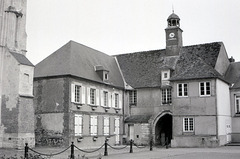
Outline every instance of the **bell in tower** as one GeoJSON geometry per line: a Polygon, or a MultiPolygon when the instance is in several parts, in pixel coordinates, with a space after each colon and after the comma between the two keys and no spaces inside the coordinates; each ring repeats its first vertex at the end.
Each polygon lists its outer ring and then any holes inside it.
{"type": "Polygon", "coordinates": [[[182,46],[182,32],[183,32],[181,28],[180,27],[180,18],[174,12],[168,17],[167,21],[168,25],[166,29],[165,28],[166,36],[166,55],[169,56],[178,56],[179,54],[180,49],[182,46]]]}

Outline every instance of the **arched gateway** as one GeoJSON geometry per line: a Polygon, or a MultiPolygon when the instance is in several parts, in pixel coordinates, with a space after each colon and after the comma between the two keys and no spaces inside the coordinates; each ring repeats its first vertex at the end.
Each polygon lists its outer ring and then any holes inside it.
{"type": "Polygon", "coordinates": [[[161,112],[155,119],[153,123],[153,135],[154,143],[157,145],[166,145],[167,142],[169,144],[172,138],[172,113],[169,111],[164,111],[166,112],[161,112]]]}

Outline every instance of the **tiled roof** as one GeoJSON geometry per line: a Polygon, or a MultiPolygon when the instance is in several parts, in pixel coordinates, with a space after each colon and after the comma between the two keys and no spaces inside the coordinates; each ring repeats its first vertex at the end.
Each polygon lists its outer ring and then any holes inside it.
{"type": "Polygon", "coordinates": [[[216,42],[212,43],[198,45],[188,46],[182,47],[180,51],[180,56],[166,56],[165,50],[160,50],[141,52],[118,55],[117,54],[117,58],[124,77],[127,83],[134,88],[149,87],[156,87],[161,86],[161,70],[168,68],[173,71],[171,80],[185,80],[189,79],[212,78],[224,78],[214,69],[222,44],[221,42],[216,42]]]}
{"type": "Polygon", "coordinates": [[[166,68],[166,67],[170,68],[174,70],[175,69],[175,65],[179,57],[177,56],[166,56],[165,54],[165,50],[153,50],[155,51],[150,51],[133,53],[127,54],[117,55],[117,59],[118,61],[124,77],[127,83],[134,88],[149,87],[156,87],[161,86],[161,70],[166,68]]]}
{"type": "Polygon", "coordinates": [[[174,13],[172,13],[168,18],[167,20],[172,19],[179,19],[180,20],[179,16],[174,13]]]}
{"type": "Polygon", "coordinates": [[[175,75],[172,76],[171,80],[184,80],[193,79],[214,78],[224,78],[214,69],[221,46],[221,44],[219,43],[209,43],[211,44],[206,44],[191,46],[183,47],[180,52],[180,56],[179,61],[178,61],[176,66],[175,75]]]}
{"type": "Polygon", "coordinates": [[[152,115],[132,115],[128,117],[126,117],[125,122],[126,123],[148,123],[148,122],[152,115]]]}
{"type": "Polygon", "coordinates": [[[35,72],[35,78],[52,76],[71,75],[98,82],[103,83],[101,78],[95,70],[95,66],[101,66],[109,71],[109,81],[108,79],[109,84],[115,86],[123,88],[124,86],[123,80],[118,66],[114,57],[108,55],[73,41],[70,41],[58,50],[36,65],[35,72]]]}
{"type": "Polygon", "coordinates": [[[23,55],[19,53],[10,52],[13,56],[19,63],[23,65],[34,66],[26,57],[26,56],[23,55]]]}
{"type": "Polygon", "coordinates": [[[234,62],[232,63],[231,63],[226,73],[225,78],[228,81],[232,84],[234,85],[230,88],[240,88],[240,62],[234,62]]]}

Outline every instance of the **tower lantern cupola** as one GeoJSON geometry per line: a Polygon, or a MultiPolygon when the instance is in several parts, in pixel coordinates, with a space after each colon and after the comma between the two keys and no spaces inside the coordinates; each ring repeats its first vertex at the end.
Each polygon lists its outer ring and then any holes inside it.
{"type": "Polygon", "coordinates": [[[181,48],[182,46],[182,32],[183,32],[181,28],[180,27],[180,19],[178,15],[177,16],[174,12],[168,17],[167,21],[168,25],[166,29],[165,28],[166,36],[166,55],[169,56],[178,56],[181,48]]]}
{"type": "Polygon", "coordinates": [[[175,26],[180,27],[180,18],[178,17],[179,16],[174,13],[173,13],[168,17],[167,22],[168,20],[168,27],[175,26]]]}

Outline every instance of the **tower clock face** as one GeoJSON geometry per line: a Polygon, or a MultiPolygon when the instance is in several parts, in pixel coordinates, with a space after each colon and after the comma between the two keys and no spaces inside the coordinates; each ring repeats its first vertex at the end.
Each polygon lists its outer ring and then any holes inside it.
{"type": "Polygon", "coordinates": [[[169,34],[170,39],[171,38],[175,37],[175,34],[173,32],[169,34]]]}

